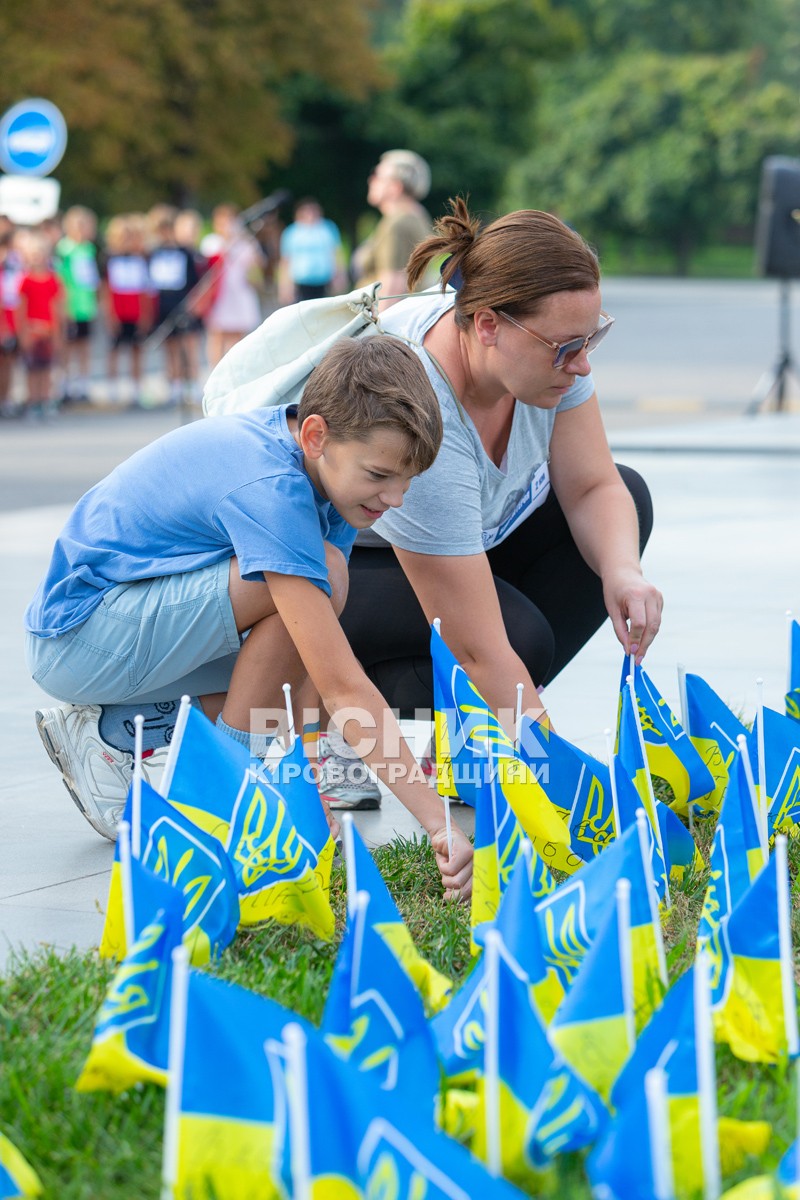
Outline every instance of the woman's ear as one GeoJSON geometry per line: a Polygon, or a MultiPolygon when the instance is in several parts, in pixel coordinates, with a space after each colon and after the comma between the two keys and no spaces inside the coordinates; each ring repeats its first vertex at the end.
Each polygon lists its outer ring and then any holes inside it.
{"type": "Polygon", "coordinates": [[[311,459],[317,459],[322,456],[328,439],[329,429],[326,421],[322,416],[312,413],[304,419],[298,434],[301,448],[305,456],[311,459]]]}
{"type": "Polygon", "coordinates": [[[480,308],[473,315],[473,322],[476,335],[480,344],[484,346],[492,346],[496,344],[499,319],[495,311],[490,308],[480,308]]]}

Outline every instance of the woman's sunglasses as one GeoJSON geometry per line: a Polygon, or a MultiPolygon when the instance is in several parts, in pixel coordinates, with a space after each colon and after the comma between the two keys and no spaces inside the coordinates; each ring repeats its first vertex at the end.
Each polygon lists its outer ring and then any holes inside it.
{"type": "Polygon", "coordinates": [[[555,354],[552,365],[556,368],[561,367],[567,359],[584,351],[589,354],[598,346],[610,329],[615,319],[608,314],[601,311],[602,324],[593,332],[585,338],[575,338],[563,343],[557,343],[543,337],[531,329],[526,327],[502,310],[496,310],[500,316],[553,350],[555,354]]]}

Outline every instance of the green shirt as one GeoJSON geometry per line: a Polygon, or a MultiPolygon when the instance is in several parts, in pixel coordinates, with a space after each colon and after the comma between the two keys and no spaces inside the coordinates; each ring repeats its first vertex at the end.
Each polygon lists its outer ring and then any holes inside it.
{"type": "Polygon", "coordinates": [[[99,283],[95,246],[90,242],[76,242],[64,236],[59,242],[56,249],[56,270],[64,285],[66,294],[66,309],[68,318],[74,321],[90,321],[97,315],[97,295],[99,283]]]}

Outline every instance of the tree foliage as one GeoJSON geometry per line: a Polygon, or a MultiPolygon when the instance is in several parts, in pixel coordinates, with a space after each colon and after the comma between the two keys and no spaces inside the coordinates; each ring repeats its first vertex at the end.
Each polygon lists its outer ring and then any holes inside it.
{"type": "Polygon", "coordinates": [[[291,0],[198,0],[91,0],[89,5],[64,5],[52,0],[27,0],[0,8],[0,43],[3,47],[0,110],[26,96],[46,96],[63,111],[69,130],[68,152],[57,172],[67,198],[95,201],[103,210],[129,208],[164,198],[253,201],[270,166],[289,159],[294,131],[284,115],[282,90],[299,72],[360,100],[382,80],[380,63],[369,43],[369,27],[360,0],[331,0],[298,8],[291,0]]]}
{"type": "Polygon", "coordinates": [[[506,199],[508,207],[538,207],[556,211],[596,242],[608,233],[645,239],[672,247],[678,271],[685,271],[692,248],[737,226],[749,226],[754,218],[761,160],[768,154],[786,153],[787,144],[800,147],[800,108],[793,90],[778,82],[759,83],[751,55],[741,52],[715,56],[630,53],[615,59],[609,70],[592,70],[588,64],[577,88],[574,74],[551,83],[540,109],[535,148],[510,171],[506,199]]]}

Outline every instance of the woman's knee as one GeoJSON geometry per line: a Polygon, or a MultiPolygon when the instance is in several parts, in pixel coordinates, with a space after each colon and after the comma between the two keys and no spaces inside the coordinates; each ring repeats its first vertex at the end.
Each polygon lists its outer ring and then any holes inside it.
{"type": "Polygon", "coordinates": [[[637,514],[639,526],[639,548],[641,553],[648,542],[653,526],[653,508],[651,494],[647,485],[640,474],[628,466],[617,464],[617,469],[634,502],[637,514]]]}
{"type": "Polygon", "coordinates": [[[326,565],[328,576],[328,581],[331,588],[331,602],[337,616],[341,615],[347,600],[349,584],[349,574],[347,561],[341,550],[326,541],[325,546],[326,565]]]}

